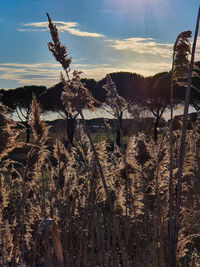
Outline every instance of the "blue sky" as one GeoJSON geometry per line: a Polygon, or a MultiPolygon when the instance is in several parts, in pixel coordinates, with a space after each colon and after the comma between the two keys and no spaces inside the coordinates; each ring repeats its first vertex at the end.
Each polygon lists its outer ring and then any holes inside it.
{"type": "MultiPolygon", "coordinates": [[[[152,75],[161,71],[166,71],[170,69],[173,43],[179,33],[185,30],[190,30],[194,32],[199,2],[191,0],[72,0],[7,0],[0,2],[0,34],[1,38],[0,47],[0,88],[15,88],[20,86],[33,84],[51,86],[58,82],[61,68],[48,50],[47,43],[51,40],[47,25],[47,20],[45,12],[49,13],[59,30],[61,42],[67,46],[69,54],[73,60],[71,68],[84,71],[83,77],[101,79],[108,73],[116,71],[129,71],[139,73],[143,75],[152,75]]],[[[196,59],[200,59],[198,53],[196,59]]]]}

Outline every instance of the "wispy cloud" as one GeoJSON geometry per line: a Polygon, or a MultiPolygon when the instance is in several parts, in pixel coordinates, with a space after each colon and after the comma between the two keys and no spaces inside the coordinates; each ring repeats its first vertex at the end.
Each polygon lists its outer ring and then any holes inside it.
{"type": "Polygon", "coordinates": [[[170,67],[170,63],[160,62],[149,63],[139,64],[138,63],[128,64],[124,62],[124,63],[119,66],[115,66],[97,65],[96,67],[90,66],[88,65],[87,67],[83,68],[83,74],[88,78],[93,78],[97,80],[101,79],[107,75],[105,74],[108,74],[114,72],[118,72],[122,71],[129,72],[133,72],[146,76],[154,75],[156,73],[165,71],[169,71],[170,67]]]}
{"type": "MultiPolygon", "coordinates": [[[[58,21],[54,21],[55,25],[56,23],[57,29],[61,32],[67,32],[73,35],[81,37],[91,37],[95,38],[104,37],[104,35],[99,33],[83,31],[79,29],[79,24],[76,22],[68,22],[58,21]]],[[[48,22],[35,22],[33,23],[29,23],[23,24],[21,25],[25,28],[20,28],[17,30],[23,32],[28,31],[48,31],[48,22]]]]}
{"type": "MultiPolygon", "coordinates": [[[[102,62],[98,60],[92,64],[88,64],[89,60],[86,58],[80,58],[72,62],[71,69],[83,71],[83,77],[99,80],[103,78],[106,74],[114,72],[123,71],[133,72],[141,74],[145,76],[153,75],[153,74],[164,71],[169,71],[171,66],[171,62],[172,44],[162,44],[156,41],[152,38],[126,38],[128,39],[116,40],[107,40],[103,39],[101,40],[100,53],[104,55],[102,62]],[[104,44],[106,40],[107,45],[104,44]]],[[[50,62],[43,62],[31,64],[25,64],[18,62],[0,63],[0,80],[4,81],[4,85],[8,81],[14,81],[18,86],[35,84],[36,85],[44,85],[49,87],[59,82],[60,71],[62,71],[61,66],[57,63],[52,61],[50,62]]],[[[38,23],[36,24],[38,28],[47,26],[47,23],[38,23]]]]}
{"type": "MultiPolygon", "coordinates": [[[[48,87],[52,86],[59,82],[60,71],[62,70],[59,64],[55,63],[47,62],[32,64],[14,63],[4,63],[0,64],[0,80],[16,81],[17,86],[30,85],[44,85],[48,87]]],[[[160,62],[148,63],[142,62],[140,65],[136,62],[132,63],[128,62],[122,62],[118,65],[106,64],[95,64],[97,65],[89,64],[82,64],[76,63],[72,64],[71,69],[83,71],[83,77],[89,78],[93,78],[99,80],[106,76],[106,74],[114,72],[123,71],[135,72],[146,76],[155,74],[156,72],[165,71],[169,70],[170,64],[164,62],[160,62]]]]}
{"type": "MultiPolygon", "coordinates": [[[[52,86],[60,81],[59,76],[60,78],[60,72],[62,69],[59,64],[55,63],[44,62],[44,63],[29,64],[17,63],[0,63],[0,79],[4,80],[15,81],[19,86],[28,85],[44,85],[48,87],[52,86]]],[[[94,65],[90,64],[86,64],[75,63],[71,65],[72,70],[74,69],[83,71],[82,77],[90,78],[99,79],[103,78],[107,73],[121,70],[118,68],[113,68],[105,64],[94,65]]]]}
{"type": "Polygon", "coordinates": [[[59,65],[60,64],[52,63],[40,63],[32,64],[12,63],[4,63],[0,64],[0,79],[7,80],[11,80],[16,81],[19,86],[24,85],[42,85],[51,86],[54,84],[59,82],[59,73],[61,69],[59,65]]]}
{"type": "Polygon", "coordinates": [[[61,65],[58,63],[50,63],[44,62],[46,63],[39,63],[31,64],[15,63],[0,63],[0,66],[14,67],[25,68],[31,68],[39,70],[37,69],[39,68],[43,68],[48,66],[48,68],[53,68],[58,67],[61,65]]]}
{"type": "Polygon", "coordinates": [[[167,58],[171,57],[173,44],[163,43],[156,42],[153,38],[125,38],[127,39],[117,40],[109,40],[107,41],[111,43],[110,46],[111,47],[117,50],[127,50],[140,54],[147,54],[162,57],[167,58]]]}

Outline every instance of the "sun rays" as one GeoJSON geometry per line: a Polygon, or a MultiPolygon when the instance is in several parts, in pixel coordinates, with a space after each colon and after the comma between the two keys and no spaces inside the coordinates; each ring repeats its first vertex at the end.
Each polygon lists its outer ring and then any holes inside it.
{"type": "Polygon", "coordinates": [[[167,16],[167,15],[170,10],[170,2],[169,0],[163,1],[165,0],[104,0],[104,2],[105,6],[110,7],[112,11],[116,12],[117,11],[125,16],[134,18],[137,17],[141,19],[145,17],[147,13],[152,13],[150,14],[154,17],[163,17],[167,16]]]}

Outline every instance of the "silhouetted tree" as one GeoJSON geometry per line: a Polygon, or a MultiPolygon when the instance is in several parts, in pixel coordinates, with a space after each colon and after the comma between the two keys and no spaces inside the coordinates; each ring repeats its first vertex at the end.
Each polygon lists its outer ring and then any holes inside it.
{"type": "Polygon", "coordinates": [[[14,112],[17,114],[18,118],[25,127],[26,129],[26,142],[28,143],[30,140],[30,128],[29,121],[31,114],[32,110],[31,109],[32,98],[33,94],[37,97],[35,98],[38,99],[40,95],[46,91],[46,87],[44,86],[39,86],[31,85],[33,86],[28,86],[20,87],[15,89],[11,89],[2,91],[2,96],[1,100],[3,104],[10,108],[10,111],[11,109],[14,114],[14,112]]]}
{"type": "Polygon", "coordinates": [[[135,104],[136,103],[140,105],[142,109],[146,109],[146,110],[150,111],[155,119],[153,135],[154,136],[154,140],[156,143],[158,136],[158,126],[159,122],[162,117],[163,114],[167,107],[170,103],[170,73],[168,72],[162,72],[150,77],[145,78],[145,84],[144,88],[146,88],[140,92],[141,93],[136,96],[136,99],[131,103],[135,104]]]}
{"type": "MultiPolygon", "coordinates": [[[[112,80],[115,84],[117,89],[118,94],[124,98],[126,100],[134,99],[137,94],[141,92],[139,91],[142,90],[144,86],[144,77],[136,73],[126,72],[118,72],[114,73],[109,74],[112,80]]],[[[106,84],[106,77],[99,81],[98,82],[95,91],[93,95],[97,100],[101,102],[105,102],[106,94],[105,90],[101,88],[106,84]]]]}
{"type": "Polygon", "coordinates": [[[68,112],[64,106],[61,100],[61,96],[63,91],[63,84],[61,83],[59,83],[47,89],[47,91],[43,94],[41,95],[40,100],[44,112],[50,111],[54,112],[58,112],[61,116],[62,118],[67,120],[67,133],[69,144],[70,142],[73,146],[74,129],[74,126],[76,118],[78,115],[78,113],[76,111],[73,115],[68,112]]]}
{"type": "MultiPolygon", "coordinates": [[[[140,75],[135,73],[125,72],[115,72],[117,73],[113,73],[109,74],[112,80],[115,84],[117,91],[117,93],[121,96],[129,103],[131,99],[135,99],[139,92],[143,89],[144,83],[144,77],[140,75]]],[[[104,78],[98,82],[94,93],[93,94],[96,99],[102,103],[104,103],[106,99],[106,92],[103,88],[107,81],[105,76],[105,78],[104,78]]],[[[118,119],[116,137],[116,142],[119,146],[120,144],[120,127],[122,130],[122,121],[123,113],[124,112],[120,111],[118,119]]]]}
{"type": "MultiPolygon", "coordinates": [[[[41,95],[40,100],[41,103],[44,111],[49,111],[58,112],[61,116],[62,118],[66,120],[66,128],[67,136],[68,140],[66,142],[66,146],[67,146],[69,142],[72,146],[73,145],[74,133],[76,121],[78,114],[77,110],[71,113],[67,111],[66,105],[63,105],[62,100],[61,102],[61,97],[63,90],[63,85],[62,83],[58,83],[50,88],[43,94],[41,95]]],[[[80,81],[84,82],[89,91],[94,92],[94,88],[96,87],[96,81],[93,79],[83,79],[80,81]]]]}

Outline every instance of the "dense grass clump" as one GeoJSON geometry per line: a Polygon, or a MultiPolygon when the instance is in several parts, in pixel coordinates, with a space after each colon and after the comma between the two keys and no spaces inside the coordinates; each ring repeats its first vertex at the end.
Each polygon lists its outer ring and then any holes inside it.
{"type": "MultiPolygon", "coordinates": [[[[48,127],[39,119],[40,109],[34,97],[32,105],[33,113],[31,124],[35,143],[29,145],[29,150],[24,164],[9,160],[9,152],[17,146],[23,146],[16,141],[12,143],[12,139],[17,137],[15,124],[5,117],[6,108],[2,106],[3,112],[1,130],[5,137],[1,153],[1,185],[0,189],[1,219],[0,232],[1,236],[0,265],[5,266],[128,266],[167,266],[168,258],[168,228],[169,218],[168,204],[169,150],[168,146],[169,137],[167,132],[162,135],[157,143],[142,135],[130,137],[125,150],[115,145],[111,145],[106,141],[98,143],[95,147],[105,180],[110,200],[110,204],[106,193],[90,142],[82,127],[79,127],[75,146],[67,151],[61,141],[57,140],[51,152],[45,144],[48,137],[48,127]]],[[[188,266],[193,263],[197,264],[199,257],[199,205],[200,201],[199,180],[199,118],[195,124],[190,123],[186,145],[186,155],[184,163],[183,180],[183,188],[179,239],[177,260],[181,266],[188,266]]],[[[177,174],[177,165],[176,160],[178,156],[180,133],[180,129],[173,130],[174,154],[174,164],[173,168],[174,178],[177,174]]],[[[173,193],[175,198],[176,190],[176,180],[174,179],[173,193]]]]}

